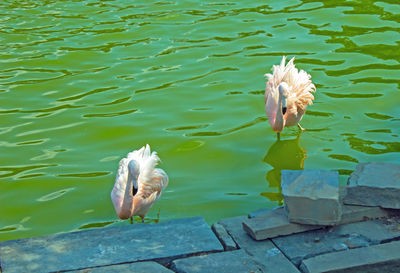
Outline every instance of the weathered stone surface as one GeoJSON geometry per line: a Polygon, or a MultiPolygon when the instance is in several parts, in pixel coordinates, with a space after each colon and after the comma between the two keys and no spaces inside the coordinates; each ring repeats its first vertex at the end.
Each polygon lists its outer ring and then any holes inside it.
{"type": "Polygon", "coordinates": [[[347,194],[344,198],[344,203],[349,204],[371,206],[380,206],[386,208],[400,209],[400,164],[380,162],[374,162],[370,163],[362,163],[358,164],[355,171],[351,175],[348,181],[347,194]]]}
{"type": "Polygon", "coordinates": [[[222,251],[223,248],[214,234],[203,218],[198,217],[169,221],[158,224],[137,224],[126,226],[105,228],[62,234],[0,242],[0,259],[3,272],[9,273],[16,272],[48,272],[74,270],[85,268],[146,260],[166,258],[175,258],[197,253],[212,251],[222,251]]]}
{"type": "MultiPolygon", "coordinates": [[[[248,219],[244,219],[243,224],[244,229],[254,240],[263,240],[280,236],[293,234],[306,231],[323,228],[326,226],[310,225],[305,225],[293,223],[290,222],[283,207],[280,207],[272,210],[269,210],[265,213],[248,219]]],[[[342,205],[342,218],[339,224],[346,224],[390,216],[391,212],[379,207],[369,207],[349,205],[342,205]]]]}
{"type": "Polygon", "coordinates": [[[239,247],[247,252],[258,264],[263,265],[263,272],[284,272],[290,273],[299,272],[296,267],[292,264],[272,242],[271,240],[257,241],[253,240],[242,228],[242,222],[248,217],[244,216],[237,216],[239,217],[226,218],[219,221],[218,223],[224,226],[227,231],[232,237],[236,243],[239,247]]]}
{"type": "Polygon", "coordinates": [[[216,223],[212,225],[212,229],[220,241],[224,248],[224,250],[228,251],[237,249],[236,243],[234,242],[232,238],[227,232],[225,228],[221,225],[217,223],[216,223]]]}
{"type": "Polygon", "coordinates": [[[233,251],[211,254],[206,255],[180,259],[173,261],[171,268],[176,272],[181,273],[212,273],[216,272],[220,273],[243,272],[261,272],[259,273],[265,272],[262,265],[260,265],[250,256],[243,250],[236,250],[233,251]]]}
{"type": "Polygon", "coordinates": [[[303,225],[290,222],[283,206],[278,208],[274,209],[255,217],[243,220],[243,228],[253,239],[258,240],[264,240],[269,238],[273,238],[279,236],[292,234],[321,228],[324,226],[310,225],[303,225]]]}
{"type": "Polygon", "coordinates": [[[388,273],[393,272],[400,272],[400,241],[399,241],[373,246],[354,249],[321,255],[303,261],[301,265],[301,270],[308,273],[319,272],[370,272],[370,273],[374,272],[379,273],[383,272],[388,273]]]}
{"type": "Polygon", "coordinates": [[[129,273],[147,273],[151,272],[164,273],[172,273],[174,272],[161,265],[155,262],[148,261],[150,262],[139,262],[127,264],[112,265],[108,266],[100,267],[90,268],[74,271],[69,271],[67,272],[74,273],[129,273]]]}
{"type": "Polygon", "coordinates": [[[277,237],[272,240],[283,253],[296,265],[300,264],[302,260],[326,253],[367,246],[375,244],[383,243],[400,238],[400,231],[399,227],[400,221],[396,218],[391,218],[386,220],[379,219],[337,226],[329,228],[295,234],[288,236],[277,237]]]}
{"type": "Polygon", "coordinates": [[[391,213],[390,212],[379,207],[370,207],[351,205],[342,205],[342,218],[340,222],[340,224],[345,224],[363,221],[371,219],[373,219],[385,217],[389,217],[391,213]]]}
{"type": "Polygon", "coordinates": [[[396,239],[400,239],[400,219],[395,217],[387,219],[379,219],[361,222],[338,226],[332,229],[332,232],[344,236],[354,234],[361,236],[368,239],[371,244],[375,244],[384,243],[396,239]]]}
{"type": "Polygon", "coordinates": [[[339,223],[341,219],[341,206],[339,200],[339,185],[338,172],[334,171],[320,170],[282,170],[282,192],[285,202],[285,207],[288,212],[289,221],[297,223],[315,225],[334,225],[339,223]]]}

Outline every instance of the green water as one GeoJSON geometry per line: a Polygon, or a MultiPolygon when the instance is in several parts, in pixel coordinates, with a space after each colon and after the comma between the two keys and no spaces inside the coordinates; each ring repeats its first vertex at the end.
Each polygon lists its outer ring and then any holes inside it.
{"type": "Polygon", "coordinates": [[[220,218],[244,214],[263,207],[273,207],[282,203],[279,187],[281,169],[317,168],[339,170],[342,185],[358,162],[373,161],[400,162],[400,93],[400,4],[398,0],[362,1],[184,1],[2,1],[0,23],[0,240],[4,240],[105,226],[130,224],[116,217],[109,197],[119,160],[130,151],[149,143],[162,159],[161,167],[170,175],[170,185],[147,216],[146,223],[182,217],[201,215],[211,224],[220,218]],[[295,56],[297,66],[309,72],[317,87],[315,102],[308,110],[301,125],[308,129],[299,137],[297,128],[286,128],[282,134],[282,141],[278,142],[266,119],[263,102],[264,74],[270,71],[272,65],[280,62],[282,55],[295,56]]]}

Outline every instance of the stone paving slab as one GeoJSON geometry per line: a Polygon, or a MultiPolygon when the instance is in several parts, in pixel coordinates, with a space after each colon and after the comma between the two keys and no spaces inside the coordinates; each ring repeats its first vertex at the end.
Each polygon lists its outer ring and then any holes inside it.
{"type": "Polygon", "coordinates": [[[292,234],[301,232],[323,228],[323,226],[311,225],[305,225],[293,223],[290,222],[284,208],[280,207],[275,209],[271,210],[264,214],[262,214],[252,218],[244,219],[243,224],[243,228],[253,239],[258,240],[264,240],[269,238],[273,238],[279,236],[292,234]]]}
{"type": "Polygon", "coordinates": [[[351,175],[348,181],[347,194],[344,198],[344,203],[348,204],[372,206],[380,206],[386,208],[400,209],[400,164],[381,162],[373,162],[369,163],[359,163],[356,168],[356,169],[351,175]]]}
{"type": "Polygon", "coordinates": [[[153,272],[162,273],[172,273],[174,272],[161,265],[155,262],[150,261],[148,262],[139,262],[127,264],[112,265],[108,266],[92,268],[84,269],[76,271],[67,271],[70,273],[126,273],[149,273],[153,272]]]}
{"type": "Polygon", "coordinates": [[[263,266],[254,261],[252,257],[247,254],[244,250],[237,250],[233,251],[230,251],[199,256],[186,258],[182,259],[174,260],[172,264],[171,269],[179,273],[213,273],[217,272],[220,273],[243,272],[251,272],[258,273],[266,272],[263,270],[263,266]]]}
{"type": "Polygon", "coordinates": [[[158,224],[139,224],[90,230],[70,233],[0,242],[0,257],[3,273],[38,272],[48,272],[74,270],[107,265],[155,259],[184,257],[193,254],[206,252],[223,251],[222,246],[210,228],[202,217],[195,217],[169,221],[158,224]]]}
{"type": "Polygon", "coordinates": [[[341,218],[341,204],[339,198],[339,176],[337,171],[319,170],[282,170],[282,193],[285,203],[285,207],[288,213],[289,221],[302,224],[317,225],[333,225],[338,224],[341,218]]]}
{"type": "Polygon", "coordinates": [[[400,221],[394,218],[390,220],[372,220],[344,225],[323,229],[274,238],[272,240],[277,246],[292,262],[298,266],[302,260],[326,253],[361,247],[365,247],[374,244],[384,243],[393,240],[400,239],[400,231],[399,227],[400,221]]]}
{"type": "Polygon", "coordinates": [[[236,244],[232,238],[221,224],[216,223],[212,225],[212,229],[223,246],[225,251],[227,251],[234,250],[238,248],[236,244]]]}
{"type": "Polygon", "coordinates": [[[400,241],[399,241],[373,246],[354,249],[326,254],[304,260],[301,265],[301,270],[308,273],[321,272],[366,272],[373,273],[371,272],[382,273],[380,272],[391,273],[400,272],[400,241]]]}
{"type": "Polygon", "coordinates": [[[294,273],[299,272],[296,267],[292,264],[272,242],[271,240],[256,241],[253,239],[243,230],[242,225],[243,220],[248,218],[245,216],[238,216],[236,217],[221,219],[218,223],[225,227],[227,231],[232,237],[241,250],[242,248],[248,254],[253,257],[256,262],[264,266],[264,272],[271,272],[294,273]]]}
{"type": "MultiPolygon", "coordinates": [[[[322,228],[325,226],[311,225],[305,225],[293,223],[290,222],[283,207],[281,207],[271,210],[270,210],[265,213],[248,219],[244,219],[243,224],[244,229],[254,240],[262,240],[279,236],[288,235],[322,228]]],[[[390,216],[391,212],[378,207],[370,207],[347,205],[342,205],[342,218],[339,224],[345,224],[362,221],[369,219],[381,218],[390,216]]]]}
{"type": "Polygon", "coordinates": [[[340,235],[344,236],[348,234],[357,234],[363,237],[368,239],[368,241],[374,244],[384,243],[390,241],[400,239],[400,218],[396,217],[393,217],[388,219],[379,219],[343,225],[338,226],[331,229],[332,232],[340,235]]]}

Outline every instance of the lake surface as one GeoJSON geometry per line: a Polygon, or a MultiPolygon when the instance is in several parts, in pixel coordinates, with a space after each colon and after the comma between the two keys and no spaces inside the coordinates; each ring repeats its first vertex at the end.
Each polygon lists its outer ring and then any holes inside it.
{"type": "Polygon", "coordinates": [[[0,240],[5,240],[114,225],[127,225],[129,221],[121,221],[116,217],[110,197],[119,160],[132,150],[149,143],[162,159],[161,166],[170,176],[170,185],[146,217],[146,222],[156,222],[176,218],[201,215],[211,224],[221,218],[244,214],[263,207],[274,207],[282,203],[280,188],[280,169],[319,169],[338,170],[343,185],[358,162],[373,161],[400,162],[400,72],[400,4],[398,0],[364,1],[207,1],[159,1],[1,1],[0,120],[0,240]],[[298,128],[285,128],[279,143],[269,125],[264,110],[263,95],[266,81],[263,75],[271,71],[272,65],[279,63],[283,55],[296,58],[297,67],[310,73],[317,88],[314,104],[309,108],[301,123],[307,130],[299,136],[298,128]]]}

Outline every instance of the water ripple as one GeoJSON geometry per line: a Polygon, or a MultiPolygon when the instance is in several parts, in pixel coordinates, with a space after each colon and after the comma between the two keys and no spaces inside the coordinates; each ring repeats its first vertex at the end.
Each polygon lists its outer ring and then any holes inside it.
{"type": "Polygon", "coordinates": [[[125,115],[137,112],[139,110],[135,109],[132,109],[130,110],[118,112],[108,113],[90,114],[85,114],[82,116],[88,118],[97,117],[113,117],[125,115]]]}
{"type": "Polygon", "coordinates": [[[365,115],[371,118],[381,120],[387,120],[393,118],[393,117],[388,115],[375,113],[365,113],[365,115]]]}
{"type": "Polygon", "coordinates": [[[56,100],[58,101],[62,101],[77,100],[90,95],[99,93],[106,92],[108,91],[117,89],[119,87],[112,86],[114,87],[97,88],[90,91],[79,94],[72,96],[67,97],[56,100]]]}
{"type": "Polygon", "coordinates": [[[96,177],[105,176],[109,175],[111,172],[104,171],[102,172],[97,172],[79,173],[61,174],[56,175],[59,177],[79,178],[96,177]]]}
{"type": "Polygon", "coordinates": [[[367,154],[375,155],[378,154],[394,153],[395,152],[399,153],[400,151],[400,142],[393,142],[379,141],[365,140],[361,138],[353,136],[351,136],[347,137],[347,139],[351,148],[354,150],[367,154]]]}
{"type": "Polygon", "coordinates": [[[16,175],[31,171],[32,170],[58,166],[57,164],[37,164],[37,165],[17,166],[4,167],[0,167],[0,178],[10,177],[12,176],[16,176],[16,175]]]}
{"type": "Polygon", "coordinates": [[[47,194],[37,199],[37,201],[41,202],[45,202],[56,199],[75,189],[74,187],[70,187],[72,188],[61,189],[63,190],[58,190],[58,191],[47,194]]]}
{"type": "Polygon", "coordinates": [[[245,129],[262,122],[264,122],[268,119],[265,117],[259,117],[251,121],[246,123],[240,126],[230,129],[223,130],[218,132],[216,131],[209,131],[197,132],[193,133],[185,134],[185,136],[220,136],[225,135],[236,132],[240,130],[245,129]]]}
{"type": "Polygon", "coordinates": [[[359,99],[370,98],[374,98],[383,96],[383,94],[375,93],[368,94],[362,93],[353,93],[345,94],[326,92],[322,92],[329,97],[334,98],[352,98],[359,99]]]}

